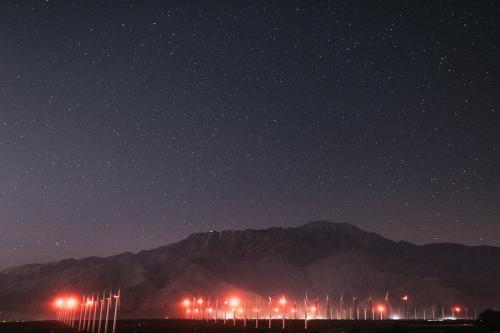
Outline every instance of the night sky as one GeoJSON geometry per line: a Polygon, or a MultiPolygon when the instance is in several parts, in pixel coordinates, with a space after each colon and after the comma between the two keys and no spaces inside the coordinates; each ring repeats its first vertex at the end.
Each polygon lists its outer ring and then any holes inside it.
{"type": "Polygon", "coordinates": [[[3,1],[0,5],[0,267],[92,255],[100,256],[152,248],[179,240],[191,233],[213,230],[296,226],[318,219],[350,223],[390,238],[418,243],[449,242],[500,245],[500,1],[225,1],[102,1],[60,1],[3,1]]]}

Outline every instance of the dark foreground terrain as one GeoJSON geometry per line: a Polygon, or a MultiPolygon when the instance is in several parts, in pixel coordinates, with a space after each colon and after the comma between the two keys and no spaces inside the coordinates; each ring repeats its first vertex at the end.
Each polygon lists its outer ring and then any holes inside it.
{"type": "MultiPolygon", "coordinates": [[[[255,329],[255,321],[248,320],[247,327],[243,327],[243,321],[237,321],[236,326],[229,320],[225,326],[222,322],[217,324],[202,321],[180,320],[120,320],[117,325],[117,333],[228,333],[253,332],[257,333],[280,332],[304,332],[304,322],[300,320],[287,320],[285,331],[281,327],[282,322],[274,319],[271,330],[267,328],[267,321],[261,321],[259,329],[255,329]]],[[[308,332],[327,333],[366,333],[370,332],[377,333],[391,332],[406,333],[428,332],[433,333],[464,333],[475,332],[472,321],[450,321],[440,322],[418,321],[342,321],[310,320],[308,324],[308,332]]],[[[78,330],[69,328],[56,321],[41,321],[39,322],[18,322],[0,323],[0,333],[68,333],[74,332],[78,330]]]]}

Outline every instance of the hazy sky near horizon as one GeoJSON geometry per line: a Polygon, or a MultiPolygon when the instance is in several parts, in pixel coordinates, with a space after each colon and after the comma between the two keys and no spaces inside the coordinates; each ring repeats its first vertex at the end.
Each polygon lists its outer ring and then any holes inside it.
{"type": "Polygon", "coordinates": [[[451,242],[500,246],[500,38],[500,1],[284,1],[5,1],[0,4],[0,267],[71,257],[108,254],[152,248],[182,239],[190,233],[212,230],[295,226],[318,219],[350,223],[396,240],[402,239],[416,243],[451,242]]]}

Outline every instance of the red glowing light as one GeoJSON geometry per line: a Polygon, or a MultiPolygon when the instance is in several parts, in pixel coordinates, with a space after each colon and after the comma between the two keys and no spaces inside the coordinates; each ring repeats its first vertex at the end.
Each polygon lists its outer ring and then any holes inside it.
{"type": "Polygon", "coordinates": [[[211,313],[213,312],[213,309],[212,308],[208,308],[208,312],[211,313]]]}
{"type": "Polygon", "coordinates": [[[455,307],[454,310],[456,312],[460,312],[461,310],[461,308],[459,307],[455,307]]]}
{"type": "Polygon", "coordinates": [[[197,302],[200,306],[203,302],[203,299],[201,298],[200,297],[197,301],[197,302]]]}
{"type": "Polygon", "coordinates": [[[233,297],[230,299],[230,303],[231,307],[236,308],[239,304],[239,299],[235,297],[233,297]]]}
{"type": "Polygon", "coordinates": [[[66,301],[66,305],[68,308],[72,308],[76,307],[77,303],[75,299],[71,298],[66,301]]]}
{"type": "Polygon", "coordinates": [[[316,311],[316,307],[314,306],[312,306],[311,309],[312,312],[315,312],[316,311]]]}
{"type": "Polygon", "coordinates": [[[279,308],[274,308],[274,312],[278,313],[279,312],[279,308]]]}
{"type": "Polygon", "coordinates": [[[184,299],[182,303],[183,306],[187,308],[189,307],[191,303],[190,303],[189,299],[184,299]]]}
{"type": "Polygon", "coordinates": [[[405,301],[409,300],[408,299],[408,297],[406,294],[402,299],[405,301]]]}
{"type": "Polygon", "coordinates": [[[379,306],[377,307],[379,308],[377,308],[379,312],[384,312],[385,311],[385,307],[381,305],[379,306]]]}
{"type": "Polygon", "coordinates": [[[56,307],[60,308],[61,307],[64,305],[64,302],[62,298],[58,298],[54,303],[56,307]]]}
{"type": "Polygon", "coordinates": [[[285,305],[286,304],[286,300],[285,297],[282,297],[279,301],[279,302],[281,305],[285,305]]]}

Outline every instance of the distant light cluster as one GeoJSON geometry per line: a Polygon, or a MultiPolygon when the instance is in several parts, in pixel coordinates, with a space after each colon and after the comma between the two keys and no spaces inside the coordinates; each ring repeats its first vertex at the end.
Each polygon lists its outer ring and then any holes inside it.
{"type": "MultiPolygon", "coordinates": [[[[371,296],[365,300],[360,302],[357,297],[353,297],[351,302],[347,305],[342,294],[337,301],[332,302],[328,295],[323,301],[318,298],[309,299],[306,292],[305,298],[299,301],[291,300],[284,295],[276,298],[270,297],[266,299],[259,297],[253,299],[243,298],[237,295],[232,295],[213,299],[212,297],[194,296],[185,297],[179,303],[181,317],[192,320],[202,320],[227,323],[229,320],[235,326],[237,320],[243,320],[243,324],[247,327],[247,321],[251,320],[257,329],[260,321],[267,320],[270,328],[272,320],[281,320],[284,329],[286,319],[303,320],[306,329],[308,320],[426,320],[471,319],[468,308],[456,305],[433,305],[427,308],[418,309],[414,307],[410,314],[409,301],[409,296],[405,295],[396,301],[391,302],[388,292],[383,300],[375,300],[371,296]]],[[[478,311],[474,310],[474,319],[478,311]]]]}

